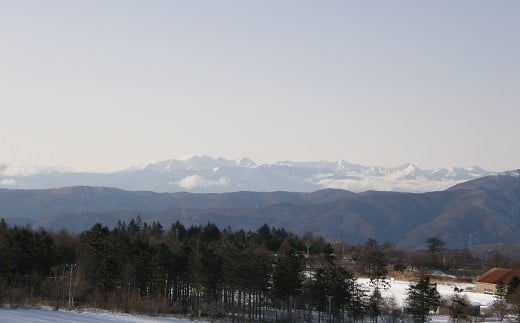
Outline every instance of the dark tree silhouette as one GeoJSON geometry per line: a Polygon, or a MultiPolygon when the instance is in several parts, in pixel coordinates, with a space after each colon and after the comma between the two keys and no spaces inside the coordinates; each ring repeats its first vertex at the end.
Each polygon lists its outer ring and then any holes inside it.
{"type": "Polygon", "coordinates": [[[425,322],[430,312],[436,310],[440,303],[440,296],[436,288],[436,284],[430,284],[430,276],[422,276],[417,284],[410,286],[408,290],[407,307],[408,312],[413,316],[415,322],[425,322]]]}

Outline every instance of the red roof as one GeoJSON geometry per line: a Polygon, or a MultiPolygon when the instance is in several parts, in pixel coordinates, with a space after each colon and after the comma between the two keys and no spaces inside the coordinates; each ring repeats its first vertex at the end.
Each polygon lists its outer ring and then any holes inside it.
{"type": "Polygon", "coordinates": [[[513,277],[520,278],[520,270],[511,269],[503,268],[492,268],[477,278],[475,282],[495,284],[501,283],[505,285],[509,284],[509,283],[513,277]]]}

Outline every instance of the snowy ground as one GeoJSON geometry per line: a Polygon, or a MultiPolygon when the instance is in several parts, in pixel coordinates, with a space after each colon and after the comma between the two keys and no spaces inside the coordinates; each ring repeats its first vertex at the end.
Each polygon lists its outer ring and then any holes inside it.
{"type": "MultiPolygon", "coordinates": [[[[465,296],[471,304],[481,306],[481,310],[485,311],[488,306],[492,304],[494,300],[494,296],[475,292],[475,285],[470,283],[453,283],[449,284],[437,284],[437,289],[442,298],[447,299],[455,294],[455,287],[460,290],[465,290],[460,295],[465,296]]],[[[389,288],[385,290],[381,288],[381,293],[383,297],[394,297],[397,306],[404,307],[404,303],[407,297],[407,290],[411,283],[406,281],[389,280],[390,284],[389,288]]],[[[449,317],[437,315],[430,317],[429,323],[438,323],[453,322],[449,317]]],[[[362,286],[368,290],[370,290],[369,279],[365,278],[360,278],[356,281],[362,286]]],[[[495,318],[487,318],[482,322],[499,322],[499,320],[495,318]]],[[[512,322],[516,322],[511,318],[502,320],[501,323],[512,322]]]]}
{"type": "Polygon", "coordinates": [[[42,323],[59,322],[84,323],[99,322],[112,322],[116,323],[121,322],[158,323],[163,323],[167,322],[172,323],[205,322],[207,321],[191,321],[187,319],[181,319],[170,316],[166,317],[152,317],[133,315],[112,313],[104,311],[90,312],[81,312],[55,311],[43,309],[0,309],[0,322],[32,322],[42,323]]]}
{"type": "MultiPolygon", "coordinates": [[[[475,285],[470,283],[453,283],[451,284],[437,284],[437,289],[442,298],[448,298],[455,294],[455,287],[464,290],[461,295],[466,296],[470,303],[486,307],[494,301],[494,296],[480,293],[473,292],[475,285]]],[[[386,290],[381,290],[382,297],[393,297],[398,305],[402,307],[407,296],[407,290],[411,283],[406,281],[389,280],[390,284],[390,288],[386,290]]],[[[356,281],[360,284],[368,289],[369,287],[369,279],[361,278],[356,281]]]]}

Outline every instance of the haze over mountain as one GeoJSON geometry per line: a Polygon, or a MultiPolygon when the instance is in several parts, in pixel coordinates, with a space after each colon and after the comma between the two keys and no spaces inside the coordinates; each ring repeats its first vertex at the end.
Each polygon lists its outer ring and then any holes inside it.
{"type": "Polygon", "coordinates": [[[149,164],[143,167],[130,167],[119,171],[100,173],[87,173],[46,169],[40,170],[29,167],[19,168],[9,165],[0,165],[0,188],[41,189],[80,185],[114,187],[129,190],[146,190],[158,192],[232,192],[244,190],[255,191],[292,191],[309,192],[327,188],[334,188],[360,192],[369,190],[411,192],[422,192],[442,190],[462,182],[493,174],[479,167],[464,168],[460,167],[453,167],[430,170],[421,169],[411,164],[404,164],[398,167],[365,166],[353,164],[342,160],[333,162],[323,161],[300,162],[282,161],[269,164],[260,164],[248,158],[233,160],[203,156],[197,156],[184,159],[173,159],[149,164]]]}
{"type": "Polygon", "coordinates": [[[64,228],[77,232],[87,229],[97,222],[113,227],[119,220],[127,221],[140,215],[143,220],[148,222],[159,221],[167,230],[172,222],[179,220],[186,225],[214,222],[219,226],[255,230],[264,223],[278,227],[283,227],[299,234],[309,231],[333,239],[339,237],[350,243],[364,242],[369,238],[396,243],[399,247],[410,248],[421,247],[427,237],[438,235],[446,241],[449,247],[457,247],[520,242],[520,170],[475,179],[443,191],[419,193],[380,192],[372,191],[357,193],[344,190],[328,189],[309,193],[279,192],[189,193],[157,193],[146,191],[127,191],[113,188],[93,187],[72,187],[42,190],[0,190],[0,216],[12,225],[18,224],[57,230],[64,228]]]}

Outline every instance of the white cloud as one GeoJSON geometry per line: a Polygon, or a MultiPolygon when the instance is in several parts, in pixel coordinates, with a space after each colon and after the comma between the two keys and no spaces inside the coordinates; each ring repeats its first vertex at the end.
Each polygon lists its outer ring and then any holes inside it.
{"type": "Polygon", "coordinates": [[[188,176],[174,183],[181,188],[186,189],[191,189],[205,187],[219,186],[223,186],[229,183],[228,179],[224,177],[221,177],[217,180],[212,180],[204,178],[198,175],[191,175],[193,176],[188,176]]]}
{"type": "Polygon", "coordinates": [[[36,174],[43,171],[44,169],[36,167],[30,166],[24,163],[15,163],[11,164],[1,165],[3,166],[0,170],[0,175],[7,176],[27,176],[36,174]]]}
{"type": "Polygon", "coordinates": [[[367,177],[369,178],[348,179],[315,178],[307,181],[324,188],[333,188],[349,190],[355,192],[361,192],[369,190],[386,191],[413,192],[420,193],[434,191],[441,191],[464,181],[447,180],[439,181],[432,181],[422,178],[407,181],[386,177],[367,177]]]}
{"type": "Polygon", "coordinates": [[[16,184],[15,180],[13,179],[3,179],[1,180],[0,181],[0,186],[12,186],[16,184]]]}

